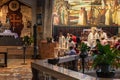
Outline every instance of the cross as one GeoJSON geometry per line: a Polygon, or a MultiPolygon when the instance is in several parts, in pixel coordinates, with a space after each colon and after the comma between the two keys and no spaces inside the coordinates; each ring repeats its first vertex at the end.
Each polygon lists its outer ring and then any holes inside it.
{"type": "Polygon", "coordinates": [[[14,28],[16,25],[16,23],[21,23],[20,17],[15,14],[11,14],[11,17],[10,18],[13,25],[14,28]]]}

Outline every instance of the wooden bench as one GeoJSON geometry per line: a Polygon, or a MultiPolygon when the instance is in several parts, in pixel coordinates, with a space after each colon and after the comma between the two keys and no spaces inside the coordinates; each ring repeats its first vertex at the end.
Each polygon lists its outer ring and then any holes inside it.
{"type": "Polygon", "coordinates": [[[4,55],[4,59],[3,57],[4,60],[4,63],[0,63],[0,66],[3,67],[7,67],[7,52],[0,52],[0,54],[3,54],[4,55]]]}

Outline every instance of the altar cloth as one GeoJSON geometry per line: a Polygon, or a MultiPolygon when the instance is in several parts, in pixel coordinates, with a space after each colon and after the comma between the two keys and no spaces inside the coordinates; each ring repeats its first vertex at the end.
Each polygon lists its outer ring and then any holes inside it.
{"type": "Polygon", "coordinates": [[[0,33],[0,36],[14,36],[15,39],[18,38],[18,34],[16,33],[12,33],[11,30],[6,30],[2,33],[0,33]]]}

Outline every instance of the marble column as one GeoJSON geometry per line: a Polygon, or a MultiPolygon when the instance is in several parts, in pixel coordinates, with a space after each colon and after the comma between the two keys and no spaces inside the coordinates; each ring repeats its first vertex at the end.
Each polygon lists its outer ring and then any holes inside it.
{"type": "Polygon", "coordinates": [[[43,34],[43,38],[46,39],[46,37],[52,37],[52,14],[53,4],[54,0],[45,0],[45,4],[44,13],[44,26],[43,24],[44,28],[43,30],[44,30],[43,34]]]}

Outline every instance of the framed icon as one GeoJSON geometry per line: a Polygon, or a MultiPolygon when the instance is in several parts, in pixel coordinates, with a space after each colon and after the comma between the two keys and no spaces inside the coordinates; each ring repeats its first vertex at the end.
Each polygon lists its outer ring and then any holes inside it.
{"type": "Polygon", "coordinates": [[[15,11],[19,9],[19,2],[17,1],[11,1],[9,5],[10,10],[15,11]]]}

